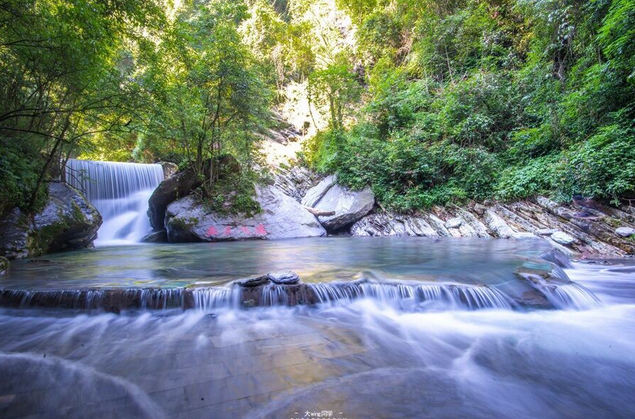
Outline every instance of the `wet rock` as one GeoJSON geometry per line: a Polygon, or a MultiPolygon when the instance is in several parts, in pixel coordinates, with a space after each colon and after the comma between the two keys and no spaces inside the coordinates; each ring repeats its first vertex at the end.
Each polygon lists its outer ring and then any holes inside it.
{"type": "Polygon", "coordinates": [[[331,187],[335,185],[336,179],[335,175],[331,175],[322,180],[319,184],[312,188],[307,191],[306,195],[302,198],[301,202],[304,206],[313,208],[324,196],[328,192],[331,187]]]}
{"type": "Polygon", "coordinates": [[[557,231],[553,233],[550,236],[552,240],[553,240],[557,243],[566,246],[568,246],[577,242],[577,239],[568,234],[561,231],[557,231]]]}
{"type": "Polygon", "coordinates": [[[552,303],[545,297],[545,295],[535,290],[531,290],[523,292],[520,296],[516,297],[516,302],[522,306],[529,308],[538,309],[550,309],[554,308],[552,303]]]}
{"type": "Polygon", "coordinates": [[[571,282],[562,269],[553,263],[548,262],[545,260],[544,262],[536,261],[527,261],[515,270],[515,274],[520,277],[533,283],[546,281],[550,283],[565,284],[571,283],[571,282]]]}
{"type": "Polygon", "coordinates": [[[259,287],[267,284],[270,282],[280,285],[290,285],[299,283],[300,279],[296,273],[289,271],[284,272],[274,272],[259,276],[250,277],[233,281],[233,284],[246,288],[259,287]]]}
{"type": "Polygon", "coordinates": [[[545,236],[549,236],[560,231],[557,229],[538,229],[537,232],[538,235],[545,236]]]}
{"type": "Polygon", "coordinates": [[[165,229],[164,229],[152,232],[145,236],[141,239],[141,242],[146,243],[166,243],[167,241],[167,233],[165,229]]]}
{"type": "Polygon", "coordinates": [[[66,250],[72,250],[91,247],[102,221],[101,215],[84,197],[79,191],[63,183],[53,182],[48,185],[48,200],[43,210],[32,216],[22,213],[17,207],[11,211],[0,220],[0,254],[10,259],[14,259],[40,255],[45,253],[66,250]]]}
{"type": "Polygon", "coordinates": [[[252,239],[274,239],[323,236],[327,233],[315,217],[307,211],[296,201],[274,186],[257,186],[255,200],[260,204],[261,212],[253,216],[237,215],[224,215],[213,212],[191,195],[172,203],[167,207],[165,223],[169,242],[199,242],[252,239]]]}
{"type": "Polygon", "coordinates": [[[174,175],[178,172],[178,165],[174,163],[170,162],[159,162],[159,163],[162,167],[164,175],[164,179],[168,179],[174,175]]]}
{"type": "Polygon", "coordinates": [[[458,228],[463,224],[463,220],[459,217],[455,217],[450,219],[445,222],[445,227],[448,228],[458,228]]]}
{"type": "Polygon", "coordinates": [[[293,272],[274,272],[267,275],[270,281],[276,284],[284,285],[297,284],[300,280],[299,276],[293,272]]]}
{"type": "Polygon", "coordinates": [[[102,223],[102,217],[98,212],[79,191],[63,183],[49,183],[49,197],[45,208],[34,216],[33,227],[35,234],[35,239],[32,244],[33,251],[37,254],[66,250],[73,250],[91,247],[97,236],[97,232],[102,223]]]}
{"type": "Polygon", "coordinates": [[[375,201],[374,192],[368,187],[360,191],[353,191],[339,185],[332,185],[317,203],[312,207],[316,209],[327,211],[334,211],[335,215],[318,217],[325,229],[329,231],[335,231],[351,224],[359,220],[367,214],[373,209],[375,201]]]}
{"type": "Polygon", "coordinates": [[[3,257],[0,256],[0,275],[2,275],[6,273],[6,272],[9,268],[9,261],[7,258],[3,257]]]}
{"type": "Polygon", "coordinates": [[[620,227],[615,230],[616,234],[621,237],[629,237],[635,235],[635,230],[634,228],[626,227],[620,227]]]}
{"type": "Polygon", "coordinates": [[[151,226],[155,229],[163,229],[166,210],[169,204],[182,197],[189,195],[191,191],[201,185],[201,181],[192,170],[188,169],[184,171],[172,176],[160,183],[151,196],[149,200],[148,214],[151,226]]]}
{"type": "Polygon", "coordinates": [[[242,302],[242,306],[246,308],[252,308],[256,306],[256,301],[253,299],[247,299],[242,302]]]}
{"type": "Polygon", "coordinates": [[[270,281],[269,275],[263,275],[261,276],[251,277],[237,280],[233,283],[242,287],[254,287],[266,284],[270,281]]]}
{"type": "Polygon", "coordinates": [[[554,249],[541,255],[541,258],[554,264],[562,268],[572,268],[573,266],[570,261],[566,254],[558,249],[554,249]]]}

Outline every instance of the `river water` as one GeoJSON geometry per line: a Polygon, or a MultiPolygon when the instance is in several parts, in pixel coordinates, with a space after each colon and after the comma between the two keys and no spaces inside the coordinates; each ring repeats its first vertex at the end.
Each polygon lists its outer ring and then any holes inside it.
{"type": "MultiPolygon", "coordinates": [[[[230,306],[204,310],[130,310],[117,314],[56,309],[1,309],[0,319],[0,418],[53,418],[302,418],[306,417],[363,418],[635,418],[635,269],[624,260],[612,265],[576,264],[565,272],[576,283],[593,292],[602,303],[580,309],[575,303],[563,309],[540,310],[515,307],[472,310],[454,305],[428,305],[367,297],[308,306],[239,309],[230,306]]],[[[173,287],[199,283],[221,285],[237,277],[283,269],[295,269],[306,283],[353,281],[359,271],[372,271],[376,276],[393,280],[486,285],[508,295],[521,292],[527,285],[513,274],[515,268],[549,249],[540,241],[484,240],[364,239],[335,238],[272,242],[106,248],[59,255],[17,265],[0,283],[3,288],[66,289],[92,280],[91,286],[129,287],[138,284],[173,287]]]]}

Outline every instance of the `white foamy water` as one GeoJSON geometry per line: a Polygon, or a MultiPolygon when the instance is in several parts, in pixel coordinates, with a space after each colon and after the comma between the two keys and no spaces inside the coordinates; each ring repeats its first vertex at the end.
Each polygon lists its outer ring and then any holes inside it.
{"type": "Polygon", "coordinates": [[[152,193],[163,179],[163,171],[161,166],[157,164],[146,164],[69,160],[66,169],[66,178],[68,183],[85,193],[88,200],[95,206],[102,216],[104,222],[98,232],[98,237],[94,244],[100,246],[136,243],[151,230],[148,215],[148,201],[152,193]]]}
{"type": "MultiPolygon", "coordinates": [[[[188,287],[147,290],[124,289],[122,293],[143,303],[118,315],[65,309],[0,309],[0,417],[9,419],[25,417],[104,418],[297,418],[308,413],[332,412],[332,416],[350,419],[457,419],[528,419],[631,418],[635,416],[635,276],[632,267],[577,265],[563,275],[553,283],[539,284],[555,307],[544,309],[518,307],[508,300],[537,290],[512,273],[520,262],[508,248],[514,241],[458,241],[318,239],[264,244],[247,243],[195,246],[143,246],[89,251],[81,269],[113,261],[115,274],[124,277],[123,254],[133,254],[153,267],[152,277],[196,278],[210,283],[213,271],[221,278],[241,266],[245,272],[289,268],[305,257],[303,267],[316,266],[313,278],[333,277],[332,281],[307,283],[319,297],[316,305],[287,307],[281,287],[271,284],[258,292],[266,307],[244,309],[236,300],[237,288],[227,284],[204,288],[188,287]],[[356,262],[355,269],[382,267],[384,277],[375,271],[364,283],[346,271],[333,271],[335,256],[341,257],[341,270],[356,262]],[[194,309],[183,311],[180,306],[186,290],[190,292],[194,309]],[[431,282],[411,278],[434,273],[446,280],[431,282]],[[327,273],[318,271],[329,260],[327,273]]],[[[61,258],[45,263],[24,263],[31,274],[9,280],[14,284],[30,280],[57,282],[48,273],[52,267],[65,268],[69,284],[76,284],[77,253],[72,261],[61,258]]],[[[71,299],[112,303],[102,289],[70,292],[71,299]]],[[[522,251],[541,246],[520,242],[522,251]]],[[[130,264],[139,267],[139,259],[130,264]]]]}

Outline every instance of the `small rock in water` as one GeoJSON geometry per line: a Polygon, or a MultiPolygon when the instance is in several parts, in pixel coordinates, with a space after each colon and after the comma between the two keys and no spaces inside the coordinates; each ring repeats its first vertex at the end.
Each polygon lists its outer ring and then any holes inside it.
{"type": "Polygon", "coordinates": [[[558,243],[562,245],[570,245],[578,241],[576,239],[570,235],[561,231],[557,231],[551,234],[551,239],[552,239],[557,243],[558,243]]]}
{"type": "Polygon", "coordinates": [[[245,278],[234,281],[234,283],[240,286],[245,287],[254,287],[266,284],[269,280],[269,276],[268,275],[264,275],[262,276],[245,278]]]}
{"type": "Polygon", "coordinates": [[[160,230],[152,232],[148,234],[141,239],[141,242],[148,243],[163,243],[167,242],[167,233],[165,229],[160,230]]]}
{"type": "Polygon", "coordinates": [[[558,232],[560,230],[554,229],[539,229],[538,231],[537,229],[537,234],[543,236],[549,236],[553,234],[558,232]]]}
{"type": "Polygon", "coordinates": [[[269,279],[276,284],[288,285],[293,284],[297,284],[300,280],[299,276],[293,272],[289,271],[287,272],[276,272],[268,274],[269,279]]]}
{"type": "Polygon", "coordinates": [[[256,306],[256,303],[254,299],[250,299],[243,301],[242,305],[246,308],[252,308],[256,306]]]}
{"type": "Polygon", "coordinates": [[[622,237],[629,237],[635,235],[635,229],[628,227],[620,227],[615,230],[615,232],[616,234],[622,237]]]}
{"type": "Polygon", "coordinates": [[[445,227],[448,228],[457,228],[461,226],[463,222],[463,221],[461,218],[457,217],[449,219],[445,224],[445,227]]]}

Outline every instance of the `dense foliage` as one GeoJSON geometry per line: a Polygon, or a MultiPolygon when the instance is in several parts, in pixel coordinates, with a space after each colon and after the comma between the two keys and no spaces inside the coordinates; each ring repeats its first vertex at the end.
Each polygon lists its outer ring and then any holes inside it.
{"type": "Polygon", "coordinates": [[[354,186],[372,185],[380,200],[394,209],[406,210],[470,199],[517,199],[543,193],[564,199],[578,193],[612,201],[635,194],[635,3],[631,0],[599,1],[553,0],[471,0],[424,2],[408,0],[340,0],[340,6],[350,13],[357,28],[358,46],[349,62],[361,61],[366,69],[367,102],[358,112],[358,121],[347,131],[337,127],[316,137],[307,150],[308,161],[321,170],[338,173],[342,181],[354,186]]]}
{"type": "Polygon", "coordinates": [[[159,0],[130,0],[105,2],[93,0],[17,0],[0,3],[0,146],[0,213],[15,206],[30,210],[42,204],[45,180],[57,176],[68,157],[148,162],[166,159],[193,168],[205,181],[203,195],[212,190],[212,182],[219,179],[221,155],[232,154],[244,164],[246,177],[251,178],[250,168],[258,130],[266,125],[271,94],[263,79],[262,70],[242,40],[238,28],[247,15],[247,6],[241,2],[211,2],[184,1],[175,9],[159,0]]]}
{"type": "Polygon", "coordinates": [[[254,209],[247,196],[258,164],[258,140],[270,125],[272,107],[306,100],[312,126],[320,130],[307,144],[302,159],[321,172],[338,173],[340,181],[358,188],[370,183],[383,206],[402,211],[471,199],[517,199],[545,193],[563,199],[577,193],[613,201],[635,195],[635,0],[230,0],[168,2],[163,0],[13,0],[0,5],[0,214],[15,205],[29,210],[42,204],[43,183],[55,175],[68,157],[147,162],[167,160],[191,167],[206,181],[200,195],[219,208],[233,195],[241,208],[254,209]],[[228,154],[235,157],[245,172],[222,185],[222,163],[228,154]]]}

